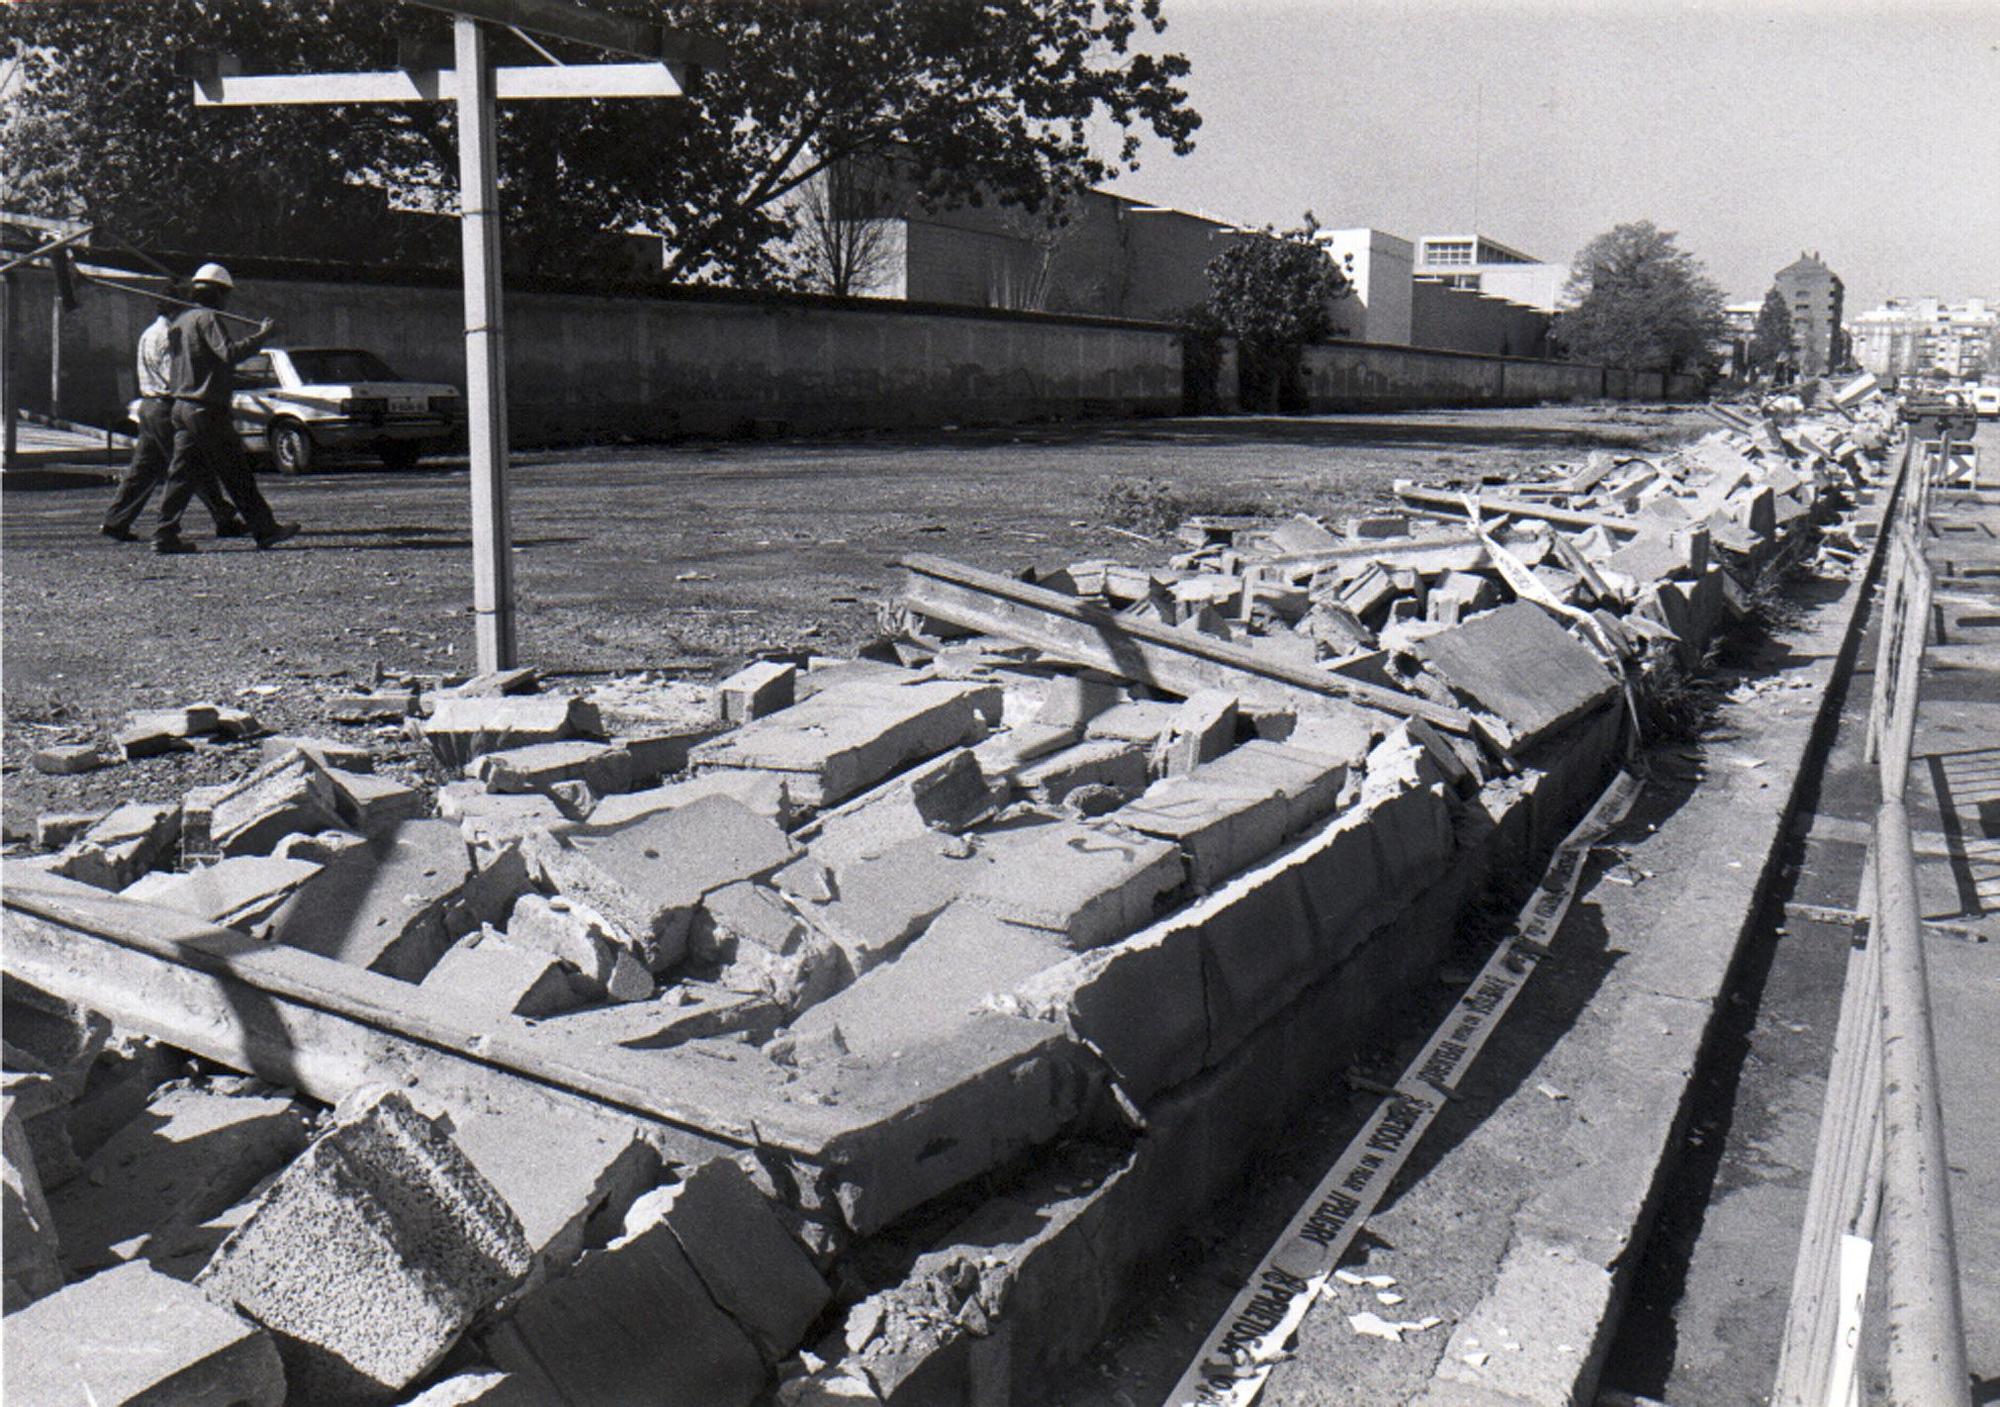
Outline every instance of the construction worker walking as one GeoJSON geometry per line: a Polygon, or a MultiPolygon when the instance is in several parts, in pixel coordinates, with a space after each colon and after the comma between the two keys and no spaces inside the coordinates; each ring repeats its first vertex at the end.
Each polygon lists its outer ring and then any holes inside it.
{"type": "Polygon", "coordinates": [[[180,522],[194,493],[204,480],[218,480],[244,516],[259,549],[272,547],[298,534],[300,524],[278,522],[262,495],[231,425],[231,405],[235,384],[234,367],[264,345],[274,328],[268,318],[247,338],[232,340],[225,333],[218,315],[234,289],[232,277],[222,265],[209,262],[196,271],[191,288],[192,300],[201,306],[182,313],[169,327],[172,351],[173,443],[159,519],[153,535],[153,551],[164,554],[189,553],[197,549],[180,534],[180,522]]]}
{"type": "MultiPolygon", "coordinates": [[[[152,494],[166,476],[172,448],[172,363],[169,330],[175,310],[169,303],[160,303],[154,320],[140,335],[137,350],[137,434],[132,458],[99,532],[117,541],[138,541],[132,528],[152,494]]],[[[211,477],[195,487],[215,521],[217,537],[248,536],[249,528],[221,492],[219,484],[211,477]]]]}

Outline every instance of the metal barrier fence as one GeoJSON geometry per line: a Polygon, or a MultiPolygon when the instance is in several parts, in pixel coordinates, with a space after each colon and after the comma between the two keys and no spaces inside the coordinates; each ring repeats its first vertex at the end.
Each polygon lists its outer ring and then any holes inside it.
{"type": "Polygon", "coordinates": [[[1880,799],[1858,906],[1869,929],[1850,957],[1773,1399],[1777,1407],[1847,1407],[1860,1401],[1862,1329],[1878,1220],[1882,1231],[1889,1401],[1900,1407],[1971,1407],[1913,844],[1905,797],[1934,582],[1924,551],[1933,489],[1953,465],[1949,437],[1941,443],[1910,440],[1902,456],[1883,529],[1888,539],[1881,622],[1864,753],[1878,768],[1880,799]]]}

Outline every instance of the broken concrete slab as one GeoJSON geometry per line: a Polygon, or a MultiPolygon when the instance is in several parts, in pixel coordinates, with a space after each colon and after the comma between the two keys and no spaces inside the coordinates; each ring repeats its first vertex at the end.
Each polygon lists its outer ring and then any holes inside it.
{"type": "Polygon", "coordinates": [[[600,796],[629,790],[633,775],[632,759],[622,746],[586,740],[567,740],[492,751],[478,757],[467,767],[467,775],[481,782],[488,791],[502,794],[544,792],[560,782],[580,781],[600,796]]]}
{"type": "Polygon", "coordinates": [[[1298,834],[1337,809],[1348,769],[1328,751],[1314,751],[1260,738],[1239,745],[1198,769],[1198,775],[1210,786],[1245,794],[1274,793],[1287,800],[1287,833],[1298,834]]]}
{"type": "Polygon", "coordinates": [[[1280,844],[1291,827],[1291,801],[1279,792],[1247,790],[1240,785],[1210,781],[1199,767],[1189,775],[1167,778],[1148,789],[1143,795],[1112,813],[1109,819],[1129,830],[1175,843],[1186,856],[1191,881],[1197,891],[1206,893],[1280,844]]]}
{"type": "Polygon", "coordinates": [[[270,1186],[246,1222],[231,1234],[195,1282],[212,1301],[237,1308],[276,1336],[292,1392],[309,1401],[394,1394],[434,1367],[473,1319],[521,1281],[533,1260],[516,1215],[454,1143],[414,1108],[402,1092],[378,1088],[356,1092],[337,1109],[333,1125],[270,1186]]]}
{"type": "Polygon", "coordinates": [[[834,869],[835,901],[810,911],[814,925],[829,936],[845,955],[854,974],[864,974],[892,956],[950,904],[981,884],[992,864],[982,849],[961,839],[928,835],[901,842],[876,856],[844,864],[834,869]]]}
{"type": "Polygon", "coordinates": [[[103,889],[122,889],[153,868],[167,861],[179,836],[182,812],[179,804],[128,802],[114,808],[67,847],[53,867],[57,873],[103,889]]]}
{"type": "Polygon", "coordinates": [[[423,988],[447,993],[470,1006],[530,1018],[548,1016],[582,1004],[563,963],[551,953],[508,941],[505,934],[488,927],[455,943],[422,980],[423,988]]]}
{"type": "Polygon", "coordinates": [[[412,820],[361,846],[335,857],[278,909],[271,922],[272,940],[410,982],[419,982],[452,943],[446,913],[473,872],[467,846],[458,826],[445,820],[412,820]]]}
{"type": "Polygon", "coordinates": [[[648,1193],[627,1214],[625,1234],[584,1256],[569,1275],[550,1280],[525,1297],[513,1314],[482,1333],[479,1343],[493,1363],[535,1387],[537,1401],[561,1407],[591,1407],[610,1402],[700,1402],[718,1407],[746,1407],[765,1386],[766,1365],[744,1329],[725,1313],[692,1265],[665,1219],[666,1198],[648,1193]]]}
{"type": "Polygon", "coordinates": [[[782,956],[794,950],[808,931],[804,920],[786,903],[777,889],[749,881],[741,881],[724,886],[706,896],[694,925],[691,950],[701,961],[731,962],[745,944],[782,956]]]}
{"type": "Polygon", "coordinates": [[[157,871],[144,876],[121,892],[121,896],[195,915],[217,925],[248,930],[272,914],[296,890],[321,870],[321,864],[304,859],[238,855],[183,873],[157,871]]]}
{"type": "Polygon", "coordinates": [[[129,761],[187,748],[187,739],[216,731],[219,720],[216,707],[211,704],[197,704],[175,709],[144,711],[130,714],[115,739],[125,759],[129,761]]]}
{"type": "Polygon", "coordinates": [[[1137,743],[1110,739],[1087,741],[1049,754],[1020,768],[1011,779],[1015,793],[1048,808],[1059,805],[1065,798],[1080,787],[1105,787],[1125,795],[1135,795],[1146,787],[1150,777],[1148,750],[1137,743]]]}
{"type": "Polygon", "coordinates": [[[717,1305],[746,1332],[767,1363],[774,1365],[792,1353],[831,1298],[830,1290],[802,1248],[783,1225],[740,1166],[728,1159],[713,1159],[699,1167],[659,1199],[665,1208],[660,1214],[717,1305]]]}
{"type": "Polygon", "coordinates": [[[1006,789],[988,778],[973,749],[958,748],[916,766],[885,783],[815,818],[800,834],[811,843],[814,853],[831,867],[877,855],[906,840],[934,832],[960,833],[988,817],[1007,800],[1006,789]]]}
{"type": "Polygon", "coordinates": [[[198,1290],[139,1263],[112,1269],[53,1294],[6,1320],[8,1398],[53,1407],[119,1407],[170,1403],[198,1407],[282,1407],[287,1397],[287,1377],[270,1335],[207,1300],[198,1290]]]}
{"type": "Polygon", "coordinates": [[[594,827],[620,827],[658,813],[678,809],[704,797],[720,795],[730,797],[755,814],[772,820],[782,828],[790,828],[803,808],[793,799],[787,774],[745,769],[721,769],[643,790],[604,797],[591,812],[590,824],[594,827]]]}
{"type": "MultiPolygon", "coordinates": [[[[4,1313],[11,1316],[31,1303],[62,1288],[65,1280],[58,1230],[44,1194],[40,1174],[25,1128],[23,1100],[10,1093],[15,1082],[10,1078],[10,1092],[0,1100],[0,1177],[0,1200],[4,1200],[4,1215],[0,1217],[0,1251],[4,1251],[4,1313]]],[[[54,1084],[46,1075],[23,1077],[54,1084]]]]}
{"type": "Polygon", "coordinates": [[[420,709],[420,693],[413,684],[400,689],[386,688],[378,691],[358,690],[337,695],[327,701],[329,716],[340,723],[396,722],[418,713],[420,709]]]}
{"type": "Polygon", "coordinates": [[[683,956],[694,911],[705,894],[740,880],[765,878],[798,856],[799,848],[774,824],[725,795],[711,795],[616,828],[580,827],[567,831],[541,859],[546,877],[560,893],[581,900],[599,911],[653,972],[663,971],[683,956]]]}
{"type": "Polygon", "coordinates": [[[540,794],[494,794],[475,781],[461,780],[447,783],[437,791],[437,807],[440,818],[461,822],[470,834],[518,835],[563,824],[567,819],[555,800],[540,794]]]}
{"type": "Polygon", "coordinates": [[[1013,924],[967,904],[953,904],[925,927],[892,962],[878,964],[852,984],[799,1014],[784,1037],[804,1062],[812,1051],[842,1051],[860,1056],[887,1057],[944,1035],[969,1019],[987,996],[1010,992],[1033,975],[1066,959],[1071,953],[1054,933],[1013,924]]]}
{"type": "Polygon", "coordinates": [[[1512,748],[1525,747],[1604,703],[1617,693],[1617,683],[1593,651],[1557,625],[1541,607],[1517,601],[1417,643],[1414,651],[1447,685],[1508,725],[1512,748]]]}
{"type": "Polygon", "coordinates": [[[288,1094],[239,1092],[230,1081],[167,1088],[86,1160],[84,1172],[53,1193],[49,1204],[72,1270],[85,1275],[128,1260],[145,1259],[163,1272],[187,1277],[204,1264],[222,1236],[203,1226],[245,1197],[264,1179],[284,1167],[308,1145],[307,1112],[288,1094]]]}
{"type": "Polygon", "coordinates": [[[601,729],[597,709],[583,700],[567,695],[532,695],[443,699],[433,714],[416,726],[440,762],[448,768],[463,768],[475,757],[488,752],[600,733],[601,729]]]}
{"type": "Polygon", "coordinates": [[[644,964],[625,937],[605,917],[580,899],[560,896],[551,899],[532,893],[523,895],[515,905],[505,933],[514,946],[555,959],[566,968],[580,993],[592,1001],[617,993],[614,1000],[643,1000],[652,995],[654,984],[644,964]]]}
{"type": "Polygon", "coordinates": [[[90,772],[112,764],[115,759],[100,743],[49,744],[30,753],[30,762],[38,771],[51,775],[74,775],[90,772]]]}
{"type": "Polygon", "coordinates": [[[966,901],[1010,921],[1058,933],[1071,948],[1091,948],[1119,938],[1152,921],[1161,906],[1185,884],[1185,864],[1176,845],[1103,825],[1063,821],[981,835],[982,850],[993,859],[993,867],[966,892],[966,901]]]}
{"type": "Polygon", "coordinates": [[[208,832],[211,845],[225,855],[267,854],[288,834],[341,828],[343,822],[334,804],[331,786],[320,766],[302,752],[294,752],[259,767],[232,785],[227,793],[214,799],[209,810],[208,832]]]}
{"type": "Polygon", "coordinates": [[[60,850],[79,837],[109,814],[109,807],[92,810],[79,812],[44,812],[37,816],[35,822],[35,845],[39,850],[60,850]]]}
{"type": "Polygon", "coordinates": [[[375,758],[366,746],[334,739],[297,735],[274,735],[261,740],[259,746],[260,763],[281,761],[294,751],[303,753],[322,766],[357,773],[373,773],[375,758]]]}
{"type": "Polygon", "coordinates": [[[740,725],[792,706],[795,701],[798,672],[796,665],[768,660],[754,662],[722,682],[717,689],[719,717],[725,724],[740,725]]]}
{"type": "Polygon", "coordinates": [[[402,821],[428,814],[428,805],[421,790],[387,777],[322,765],[320,773],[326,784],[324,795],[330,798],[335,813],[344,825],[363,836],[377,836],[402,821]]]}
{"type": "Polygon", "coordinates": [[[825,688],[782,712],[756,721],[692,749],[689,760],[697,769],[746,768],[786,773],[794,799],[811,806],[833,805],[892,775],[910,763],[984,737],[988,719],[998,720],[1002,695],[998,686],[940,681],[899,685],[860,681],[825,688]]]}
{"type": "Polygon", "coordinates": [[[1214,759],[1234,745],[1238,724],[1239,699],[1235,694],[1224,690],[1203,690],[1189,696],[1179,708],[1164,746],[1163,765],[1165,775],[1184,775],[1200,764],[1214,759]]]}

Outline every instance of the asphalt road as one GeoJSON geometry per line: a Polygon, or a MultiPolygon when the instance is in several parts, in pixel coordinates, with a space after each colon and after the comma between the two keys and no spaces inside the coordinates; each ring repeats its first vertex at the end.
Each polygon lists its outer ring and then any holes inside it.
{"type": "MultiPolygon", "coordinates": [[[[848,652],[872,636],[897,554],[917,549],[1008,572],[1095,557],[1160,562],[1172,546],[1115,530],[1132,503],[1186,511],[1305,511],[1335,515],[1384,501],[1395,477],[1461,482],[1606,450],[1655,448],[1711,426],[1698,412],[1645,407],[1588,406],[1359,417],[1183,419],[935,433],[927,436],[580,450],[520,455],[512,487],[522,659],[550,671],[714,671],[766,647],[848,652]]],[[[397,475],[363,467],[262,482],[279,516],[304,523],[304,535],[270,553],[208,538],[199,506],[188,520],[201,554],[167,559],[95,534],[109,488],[7,493],[0,531],[4,570],[6,824],[16,834],[39,810],[134,794],[169,796],[206,777],[204,759],[182,756],[76,779],[45,779],[20,764],[42,742],[105,735],[127,709],[247,696],[267,725],[323,729],[324,696],[378,671],[463,672],[473,668],[467,478],[462,461],[397,475]]]]}

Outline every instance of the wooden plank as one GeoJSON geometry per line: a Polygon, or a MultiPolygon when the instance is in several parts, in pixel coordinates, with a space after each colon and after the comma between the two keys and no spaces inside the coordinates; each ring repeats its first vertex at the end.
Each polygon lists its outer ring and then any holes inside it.
{"type": "Polygon", "coordinates": [[[1498,495],[1473,495],[1425,489],[1406,483],[1399,483],[1394,487],[1397,494],[1405,503],[1440,510],[1463,518],[1468,497],[1474,501],[1481,511],[1547,521],[1577,527],[1598,527],[1635,536],[1644,531],[1644,525],[1630,518],[1615,515],[1549,507],[1529,501],[1498,495]]]}
{"type": "Polygon", "coordinates": [[[1455,733],[1471,733],[1472,718],[1464,711],[1338,675],[1266,659],[1241,646],[1144,621],[1122,619],[1101,608],[1061,594],[927,554],[912,554],[894,563],[909,573],[904,600],[921,614],[1028,644],[1054,657],[1181,694],[1205,688],[1229,689],[1312,706],[1334,697],[1403,717],[1418,717],[1455,733]]]}
{"type": "MultiPolygon", "coordinates": [[[[197,107],[433,102],[459,100],[462,87],[459,68],[318,74],[221,74],[194,83],[194,102],[197,107]]],[[[671,98],[685,95],[683,75],[665,61],[627,63],[506,67],[492,70],[495,97],[502,101],[576,98],[671,98]]]]}

